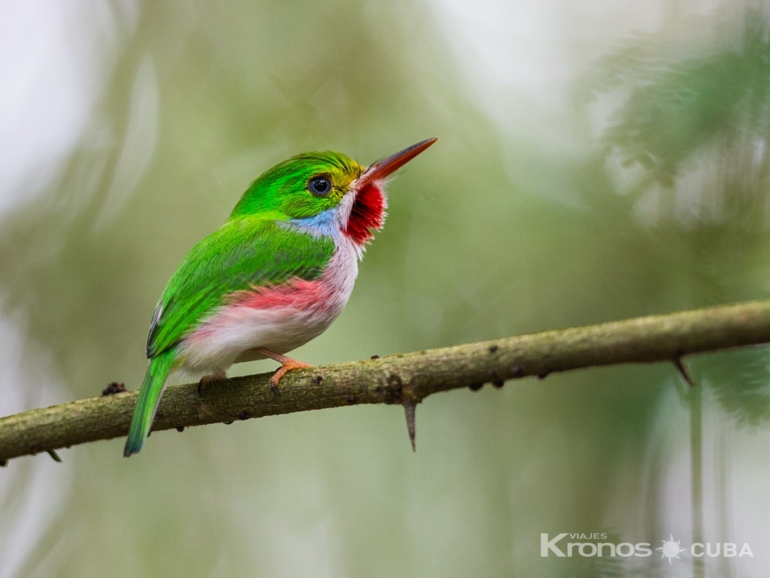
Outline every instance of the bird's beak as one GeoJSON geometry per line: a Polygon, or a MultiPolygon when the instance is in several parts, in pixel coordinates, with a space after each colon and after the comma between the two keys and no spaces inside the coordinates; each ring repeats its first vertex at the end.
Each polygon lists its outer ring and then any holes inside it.
{"type": "Polygon", "coordinates": [[[386,158],[373,163],[365,172],[360,179],[359,183],[362,185],[384,179],[428,148],[438,140],[434,137],[417,143],[402,150],[386,158]]]}

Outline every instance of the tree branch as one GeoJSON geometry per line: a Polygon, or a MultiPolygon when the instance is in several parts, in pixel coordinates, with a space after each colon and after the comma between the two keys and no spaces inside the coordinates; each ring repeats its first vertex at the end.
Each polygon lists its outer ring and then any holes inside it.
{"type": "MultiPolygon", "coordinates": [[[[265,416],[359,404],[402,404],[411,418],[410,435],[413,439],[414,406],[432,393],[463,387],[477,389],[489,381],[500,388],[505,380],[595,366],[628,363],[671,362],[682,372],[681,356],[770,342],[770,301],[760,301],[532,334],[290,372],[283,378],[278,396],[271,392],[267,374],[242,377],[207,386],[199,397],[196,384],[172,386],[167,389],[155,420],[153,431],[248,419],[265,416]]],[[[18,456],[47,452],[78,444],[126,435],[138,392],[127,392],[28,411],[0,419],[0,464],[18,456]]]]}

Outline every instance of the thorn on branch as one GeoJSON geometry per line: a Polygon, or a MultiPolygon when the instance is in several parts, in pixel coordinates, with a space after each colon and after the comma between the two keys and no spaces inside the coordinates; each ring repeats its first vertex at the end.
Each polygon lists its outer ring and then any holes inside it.
{"type": "Polygon", "coordinates": [[[249,412],[244,410],[239,415],[239,419],[243,421],[250,419],[252,417],[250,413],[249,412]]]}
{"type": "Polygon", "coordinates": [[[379,359],[381,357],[377,354],[375,354],[371,356],[370,359],[375,360],[375,359],[379,359]]]}
{"type": "Polygon", "coordinates": [[[690,387],[694,386],[694,382],[687,368],[684,364],[681,355],[677,355],[672,361],[675,367],[680,374],[690,387]]]}
{"type": "Polygon", "coordinates": [[[0,467],[6,467],[8,463],[8,460],[6,459],[2,459],[4,460],[0,460],[0,467]]]}
{"type": "Polygon", "coordinates": [[[49,455],[54,461],[58,463],[62,463],[62,460],[56,451],[52,449],[48,449],[50,450],[46,450],[49,455]]]}
{"type": "Polygon", "coordinates": [[[125,392],[127,391],[123,382],[110,382],[106,388],[102,390],[102,396],[109,396],[125,392]]]}
{"type": "Polygon", "coordinates": [[[478,391],[483,388],[484,383],[482,382],[475,382],[477,383],[473,383],[468,386],[471,391],[478,391]]]}
{"type": "Polygon", "coordinates": [[[499,348],[499,346],[497,345],[490,345],[488,349],[489,353],[493,354],[497,352],[499,348]]]}
{"type": "Polygon", "coordinates": [[[540,379],[545,379],[551,372],[550,370],[546,370],[539,373],[538,373],[537,377],[540,379]]]}
{"type": "Polygon", "coordinates": [[[521,366],[517,365],[515,365],[511,367],[511,373],[513,378],[520,378],[524,376],[524,372],[521,366]]]}
{"type": "Polygon", "coordinates": [[[184,431],[185,427],[184,426],[180,426],[176,428],[176,432],[177,431],[181,433],[184,431]]]}
{"type": "Polygon", "coordinates": [[[410,399],[404,401],[403,406],[404,404],[408,433],[413,451],[416,451],[416,426],[415,422],[416,412],[416,403],[410,399]]]}

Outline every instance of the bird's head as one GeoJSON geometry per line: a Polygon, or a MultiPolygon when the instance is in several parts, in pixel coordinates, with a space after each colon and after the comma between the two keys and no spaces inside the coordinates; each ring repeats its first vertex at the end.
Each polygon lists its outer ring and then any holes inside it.
{"type": "Polygon", "coordinates": [[[269,169],[253,182],[234,209],[231,217],[262,215],[281,221],[291,222],[313,234],[330,235],[344,234],[360,246],[372,238],[372,231],[380,229],[384,222],[386,203],[384,186],[388,176],[433,144],[438,139],[432,138],[420,142],[375,163],[367,168],[345,155],[335,152],[314,152],[297,155],[269,169]]]}

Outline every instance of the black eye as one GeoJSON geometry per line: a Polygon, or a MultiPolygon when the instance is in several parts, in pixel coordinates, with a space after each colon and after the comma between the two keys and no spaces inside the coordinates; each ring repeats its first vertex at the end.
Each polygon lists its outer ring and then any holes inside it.
{"type": "Polygon", "coordinates": [[[311,179],[308,183],[308,190],[315,195],[319,196],[323,196],[328,195],[332,188],[331,182],[329,178],[325,176],[318,176],[311,179]]]}

